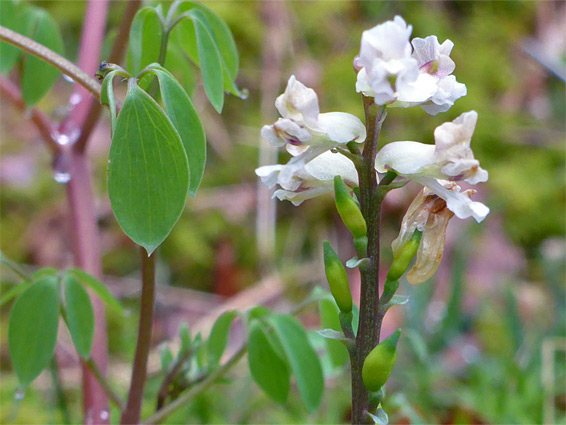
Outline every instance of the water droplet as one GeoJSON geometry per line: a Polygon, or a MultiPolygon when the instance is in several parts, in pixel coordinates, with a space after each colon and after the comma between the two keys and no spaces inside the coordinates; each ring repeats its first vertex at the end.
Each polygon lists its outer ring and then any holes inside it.
{"type": "Polygon", "coordinates": [[[64,81],[65,79],[66,81],[71,83],[75,83],[75,82],[72,78],[65,74],[63,74],[64,81]]]}
{"type": "Polygon", "coordinates": [[[66,146],[71,144],[75,142],[78,138],[80,134],[80,130],[77,128],[72,128],[71,130],[65,133],[61,133],[56,130],[52,132],[52,137],[58,144],[62,146],[66,146]]]}
{"type": "Polygon", "coordinates": [[[54,180],[59,183],[65,184],[69,182],[71,178],[71,177],[70,173],[55,172],[54,175],[54,180]]]}
{"type": "Polygon", "coordinates": [[[102,410],[100,413],[100,419],[104,421],[108,420],[110,416],[109,411],[105,410],[102,410]]]}
{"type": "Polygon", "coordinates": [[[243,100],[246,100],[248,98],[249,94],[249,90],[246,88],[242,88],[244,89],[240,89],[239,95],[238,97],[243,100]]]}
{"type": "Polygon", "coordinates": [[[71,180],[70,168],[69,153],[64,151],[57,155],[54,159],[53,165],[54,175],[54,180],[59,183],[66,184],[71,180]]]}
{"type": "Polygon", "coordinates": [[[14,395],[14,399],[17,401],[21,401],[25,396],[25,391],[23,388],[19,388],[15,391],[14,395]]]}
{"type": "Polygon", "coordinates": [[[73,106],[74,106],[80,103],[82,99],[82,97],[79,93],[75,93],[71,95],[69,99],[69,104],[73,106]]]}

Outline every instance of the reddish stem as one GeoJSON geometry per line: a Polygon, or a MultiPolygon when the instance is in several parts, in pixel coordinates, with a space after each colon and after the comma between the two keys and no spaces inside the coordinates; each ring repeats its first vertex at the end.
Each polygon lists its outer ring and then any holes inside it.
{"type": "MultiPolygon", "coordinates": [[[[100,238],[97,223],[96,211],[87,158],[84,152],[76,152],[72,149],[67,151],[71,178],[67,186],[67,195],[69,203],[75,263],[80,268],[98,278],[102,278],[102,270],[100,248],[100,238]]],[[[109,0],[90,0],[86,10],[80,44],[78,66],[92,76],[97,71],[105,30],[109,0]]],[[[89,367],[82,362],[84,424],[109,424],[109,413],[108,396],[89,367]]],[[[83,127],[89,110],[94,100],[91,94],[81,85],[76,84],[69,103],[73,108],[69,116],[59,127],[59,132],[68,136],[71,143],[75,142],[83,127]]],[[[104,305],[100,299],[90,294],[95,316],[95,332],[91,357],[102,374],[106,374],[108,358],[106,322],[104,312],[104,305]]]]}

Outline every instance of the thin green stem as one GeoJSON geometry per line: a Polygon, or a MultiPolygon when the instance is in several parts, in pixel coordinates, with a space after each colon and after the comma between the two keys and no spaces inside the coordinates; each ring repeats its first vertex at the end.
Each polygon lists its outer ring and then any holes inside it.
{"type": "Polygon", "coordinates": [[[106,378],[100,369],[92,359],[93,358],[91,358],[84,360],[84,364],[91,370],[106,393],[111,401],[113,402],[120,411],[124,411],[126,406],[125,403],[119,395],[115,392],[106,378]]]}
{"type": "Polygon", "coordinates": [[[72,423],[69,409],[67,401],[62,385],[58,366],[56,357],[57,356],[53,355],[49,365],[49,369],[50,371],[57,402],[57,404],[63,418],[63,424],[70,424],[72,423]]]}
{"type": "Polygon", "coordinates": [[[174,411],[184,405],[192,399],[205,391],[221,376],[236,364],[237,364],[247,351],[247,344],[245,344],[223,365],[216,369],[201,382],[186,393],[182,395],[159,411],[142,422],[144,425],[153,424],[158,424],[174,411]]]}
{"type": "Polygon", "coordinates": [[[2,26],[0,26],[0,40],[19,48],[24,51],[35,56],[44,61],[50,64],[65,74],[84,87],[98,99],[100,98],[101,86],[98,81],[90,76],[77,66],[65,58],[39,43],[27,37],[2,26]]]}
{"type": "Polygon", "coordinates": [[[135,355],[131,381],[126,408],[123,412],[120,423],[123,424],[138,424],[140,420],[141,411],[143,396],[147,373],[147,362],[151,343],[151,339],[153,320],[153,312],[155,296],[155,253],[148,256],[144,248],[140,247],[141,260],[142,264],[142,288],[138,337],[135,355]]]}
{"type": "Polygon", "coordinates": [[[7,257],[1,252],[0,253],[0,264],[3,264],[24,280],[31,280],[31,274],[29,273],[25,270],[19,265],[7,257]]]}

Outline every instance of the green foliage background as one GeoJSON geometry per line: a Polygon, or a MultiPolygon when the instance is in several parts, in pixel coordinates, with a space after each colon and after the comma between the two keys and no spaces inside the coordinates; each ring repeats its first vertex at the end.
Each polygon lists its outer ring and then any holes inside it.
{"type": "MultiPolygon", "coordinates": [[[[360,97],[356,92],[352,60],[357,53],[362,31],[398,14],[413,26],[413,36],[437,35],[440,41],[452,39],[457,80],[466,84],[469,93],[448,112],[432,118],[418,108],[390,110],[382,135],[382,141],[411,140],[433,143],[433,128],[473,108],[480,116],[471,147],[491,177],[479,194],[492,211],[484,225],[468,224],[458,237],[457,249],[448,268],[450,285],[445,294],[435,294],[434,281],[406,290],[412,300],[402,308],[409,336],[400,341],[400,360],[395,370],[386,409],[394,420],[427,423],[541,423],[545,396],[540,379],[543,364],[540,356],[543,341],[565,336],[564,277],[565,196],[565,83],[550,75],[522,50],[522,42],[541,33],[540,17],[547,2],[522,1],[402,2],[362,1],[281,2],[283,33],[292,43],[283,51],[279,95],[289,76],[295,74],[318,92],[322,111],[345,111],[364,118],[360,97]],[[469,279],[467,257],[487,247],[476,243],[486,231],[488,222],[497,222],[507,248],[519,253],[525,264],[498,277],[497,286],[483,294],[465,286],[469,279]],[[448,371],[446,358],[457,348],[472,350],[470,360],[448,371]],[[430,305],[439,299],[448,307],[441,319],[430,324],[430,305]],[[481,300],[470,309],[465,307],[470,291],[481,300]],[[523,293],[534,294],[525,308],[523,293]]],[[[199,80],[193,97],[198,111],[205,111],[205,126],[211,146],[202,187],[196,200],[189,200],[186,211],[159,252],[163,282],[176,286],[213,292],[220,247],[228,246],[233,256],[230,264],[237,290],[250,285],[260,277],[263,264],[258,255],[254,238],[255,206],[244,198],[231,198],[234,206],[203,207],[198,199],[223,195],[218,190],[254,189],[260,127],[276,119],[276,108],[261,109],[261,82],[265,72],[266,4],[258,1],[211,1],[205,3],[225,19],[234,34],[242,61],[238,85],[249,90],[248,100],[228,96],[220,119],[206,103],[199,80]],[[234,218],[232,208],[243,208],[243,213],[234,218]],[[221,123],[222,133],[207,132],[221,123]]],[[[20,116],[2,101],[2,161],[19,160],[31,168],[20,180],[3,178],[0,243],[4,254],[22,263],[38,264],[45,255],[33,233],[54,225],[57,232],[64,232],[65,188],[52,180],[48,154],[20,116]]],[[[169,419],[194,423],[333,423],[348,420],[348,375],[330,369],[323,407],[311,416],[300,406],[296,389],[285,406],[277,406],[263,397],[249,379],[240,376],[231,386],[220,386],[169,419]],[[218,397],[233,398],[233,403],[216,404],[218,397]]],[[[334,234],[337,218],[331,197],[323,197],[294,208],[290,203],[279,203],[275,263],[286,272],[298,264],[321,257],[320,235],[334,234]]],[[[100,198],[105,273],[117,276],[135,275],[138,264],[137,253],[125,238],[105,205],[107,149],[103,138],[110,139],[108,119],[98,147],[91,146],[97,192],[100,198]]],[[[76,57],[85,4],[80,2],[48,1],[36,3],[49,10],[61,27],[69,58],[76,57]]],[[[135,320],[110,316],[110,346],[114,357],[128,360],[133,352],[135,320]]],[[[60,422],[56,409],[40,389],[28,392],[18,422],[60,422]]],[[[15,381],[3,349],[2,356],[2,422],[10,420],[15,381]]],[[[72,86],[62,81],[38,106],[57,118],[66,113],[61,109],[72,86]]],[[[384,219],[384,256],[387,261],[388,244],[397,230],[406,205],[386,207],[384,219]]],[[[67,266],[70,246],[50,233],[44,243],[54,241],[56,267],[67,266]]],[[[124,4],[117,2],[111,4],[108,38],[115,34],[124,4]]],[[[557,353],[556,384],[564,383],[564,351],[557,353]]],[[[564,390],[555,399],[559,418],[564,418],[564,390]]],[[[8,307],[2,310],[2,342],[5,346],[8,307]]],[[[78,407],[78,391],[69,391],[72,403],[78,407]]],[[[291,299],[301,299],[302,291],[290,289],[291,299]]],[[[489,252],[495,259],[504,253],[489,252]]]]}

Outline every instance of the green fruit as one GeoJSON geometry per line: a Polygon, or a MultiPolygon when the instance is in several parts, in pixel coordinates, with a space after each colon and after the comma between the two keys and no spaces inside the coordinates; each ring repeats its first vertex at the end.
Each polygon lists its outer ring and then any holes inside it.
{"type": "Polygon", "coordinates": [[[364,383],[368,390],[375,392],[379,391],[382,386],[386,383],[394,367],[397,357],[396,346],[401,333],[400,328],[390,336],[375,347],[365,359],[362,370],[362,378],[364,383]]]}
{"type": "Polygon", "coordinates": [[[346,271],[339,258],[332,248],[328,241],[323,241],[325,271],[331,292],[340,310],[345,313],[348,313],[352,311],[352,298],[346,271]]]}
{"type": "Polygon", "coordinates": [[[354,236],[356,238],[360,238],[366,236],[367,232],[366,222],[357,204],[350,194],[350,191],[339,175],[334,178],[335,197],[336,205],[338,212],[346,226],[354,236]]]}
{"type": "Polygon", "coordinates": [[[417,230],[413,235],[413,236],[402,248],[399,254],[395,257],[389,270],[387,276],[387,281],[396,281],[406,272],[412,260],[417,253],[423,233],[417,230]]]}

